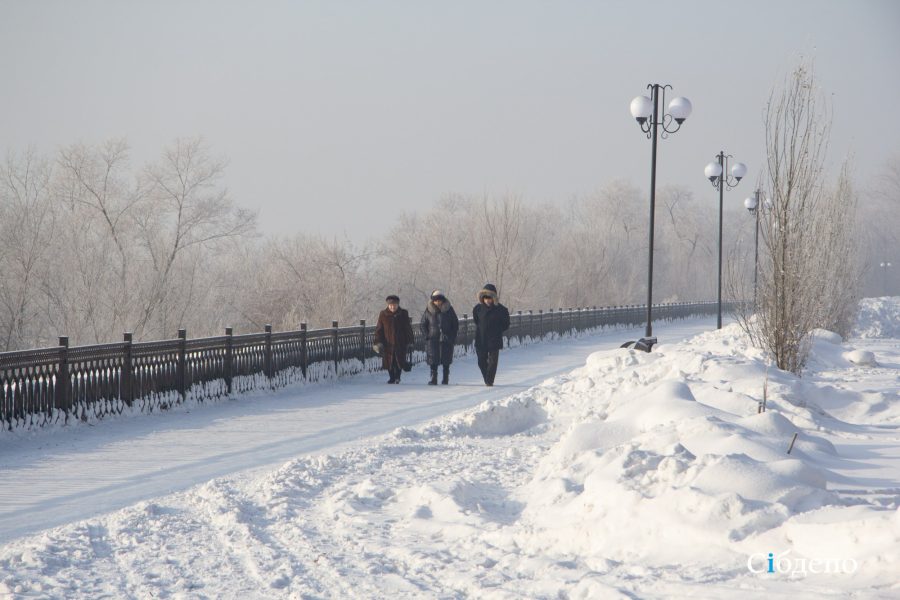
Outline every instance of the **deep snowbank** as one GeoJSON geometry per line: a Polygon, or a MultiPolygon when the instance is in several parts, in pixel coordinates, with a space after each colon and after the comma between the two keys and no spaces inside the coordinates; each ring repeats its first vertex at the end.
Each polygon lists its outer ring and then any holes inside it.
{"type": "Polygon", "coordinates": [[[900,338],[900,297],[894,296],[893,297],[865,298],[860,301],[856,327],[852,336],[859,338],[900,338]]]}

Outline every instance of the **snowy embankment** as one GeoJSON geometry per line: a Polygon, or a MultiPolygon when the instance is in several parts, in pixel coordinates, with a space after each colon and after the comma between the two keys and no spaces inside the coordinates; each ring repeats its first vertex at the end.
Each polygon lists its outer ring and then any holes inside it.
{"type": "Polygon", "coordinates": [[[827,332],[818,332],[804,379],[775,370],[734,325],[676,344],[661,344],[651,354],[619,349],[591,353],[583,367],[529,389],[420,426],[403,428],[339,454],[302,457],[262,476],[219,478],[190,490],[12,542],[0,551],[0,593],[20,597],[434,598],[801,597],[897,597],[900,566],[900,339],[861,339],[848,346],[827,332]],[[765,389],[767,412],[756,413],[765,389]]]}

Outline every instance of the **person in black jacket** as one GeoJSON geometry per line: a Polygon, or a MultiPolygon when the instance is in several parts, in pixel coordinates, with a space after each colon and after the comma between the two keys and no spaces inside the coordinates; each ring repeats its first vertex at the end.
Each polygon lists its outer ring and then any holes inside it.
{"type": "Polygon", "coordinates": [[[499,352],[503,346],[503,334],[510,326],[510,317],[508,309],[499,303],[497,289],[493,284],[486,284],[478,294],[478,304],[473,308],[472,315],[476,325],[475,342],[478,365],[482,373],[484,381],[487,386],[493,386],[498,364],[499,352]]]}
{"type": "Polygon", "coordinates": [[[378,318],[374,338],[373,350],[382,356],[382,368],[389,371],[389,384],[400,384],[401,370],[410,370],[407,355],[407,347],[415,342],[410,318],[407,311],[399,307],[399,298],[395,295],[389,295],[386,299],[387,308],[381,311],[378,318]]]}
{"type": "Polygon", "coordinates": [[[422,316],[420,326],[425,342],[427,362],[431,369],[431,378],[428,385],[437,385],[437,371],[439,365],[443,367],[443,375],[441,383],[445,385],[449,383],[449,368],[453,358],[453,353],[458,330],[458,318],[451,304],[440,290],[434,290],[422,316]]]}

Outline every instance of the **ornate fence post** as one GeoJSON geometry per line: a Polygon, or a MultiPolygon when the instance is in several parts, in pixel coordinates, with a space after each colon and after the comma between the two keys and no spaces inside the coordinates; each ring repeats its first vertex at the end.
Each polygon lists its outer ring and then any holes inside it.
{"type": "Polygon", "coordinates": [[[269,386],[273,388],[273,368],[272,345],[272,328],[271,324],[267,324],[264,326],[265,336],[264,363],[264,372],[269,382],[269,386]]]}
{"type": "Polygon", "coordinates": [[[535,340],[534,323],[534,317],[533,310],[529,309],[528,311],[529,319],[529,336],[533,342],[535,340]]]}
{"type": "Polygon", "coordinates": [[[363,368],[365,367],[366,349],[366,319],[360,319],[360,331],[359,350],[359,354],[358,358],[363,364],[363,368]]]}
{"type": "Polygon", "coordinates": [[[522,331],[522,311],[518,310],[516,314],[517,327],[516,328],[517,336],[519,344],[521,345],[523,340],[522,331]]]}
{"type": "Polygon", "coordinates": [[[186,381],[187,377],[186,354],[186,329],[178,329],[178,353],[176,373],[176,381],[177,389],[183,402],[186,396],[186,381]]]}
{"type": "Polygon", "coordinates": [[[334,365],[334,372],[336,378],[338,375],[339,360],[338,331],[339,324],[337,320],[333,320],[332,323],[332,353],[334,365]]]}
{"type": "Polygon", "coordinates": [[[232,392],[233,380],[233,327],[225,327],[225,334],[226,338],[225,343],[225,352],[223,368],[227,394],[230,396],[232,392]]]}
{"type": "Polygon", "coordinates": [[[133,371],[132,358],[132,350],[133,336],[132,332],[124,332],[123,357],[121,368],[120,387],[120,399],[130,408],[133,403],[133,392],[132,375],[133,371]]]}
{"type": "Polygon", "coordinates": [[[300,324],[301,355],[300,358],[300,365],[303,378],[307,379],[308,361],[308,347],[307,324],[304,322],[300,324]]]}
{"type": "Polygon", "coordinates": [[[71,408],[71,383],[68,365],[68,356],[69,338],[66,336],[59,336],[59,361],[58,370],[56,378],[55,395],[56,405],[58,409],[62,409],[65,414],[65,422],[67,422],[71,408]]]}

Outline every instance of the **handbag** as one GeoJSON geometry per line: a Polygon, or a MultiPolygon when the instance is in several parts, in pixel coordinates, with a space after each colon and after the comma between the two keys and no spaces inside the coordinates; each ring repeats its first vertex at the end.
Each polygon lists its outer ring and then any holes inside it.
{"type": "Polygon", "coordinates": [[[412,369],[412,359],[413,347],[411,343],[408,347],[408,351],[407,358],[406,362],[403,364],[402,369],[405,372],[410,372],[412,369]]]}

